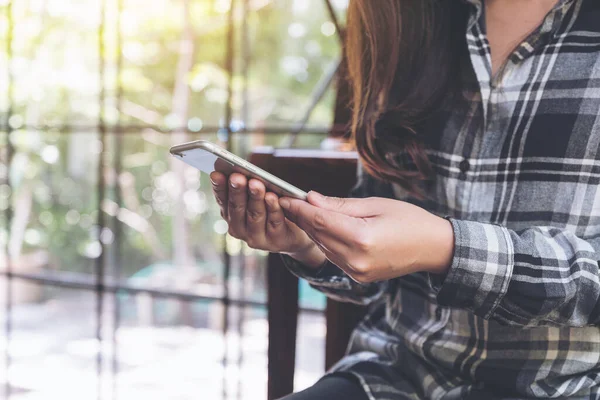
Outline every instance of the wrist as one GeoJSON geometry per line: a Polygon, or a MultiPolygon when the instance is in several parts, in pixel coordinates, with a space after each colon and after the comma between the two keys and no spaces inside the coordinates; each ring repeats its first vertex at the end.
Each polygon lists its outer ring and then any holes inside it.
{"type": "Polygon", "coordinates": [[[285,253],[299,262],[308,267],[315,270],[321,268],[327,260],[325,255],[318,247],[314,242],[311,242],[309,246],[299,251],[295,252],[285,253]]]}
{"type": "Polygon", "coordinates": [[[427,272],[439,275],[446,275],[451,266],[454,255],[454,232],[451,222],[444,218],[436,216],[431,231],[430,240],[425,242],[427,247],[424,252],[426,255],[423,269],[427,272]]]}

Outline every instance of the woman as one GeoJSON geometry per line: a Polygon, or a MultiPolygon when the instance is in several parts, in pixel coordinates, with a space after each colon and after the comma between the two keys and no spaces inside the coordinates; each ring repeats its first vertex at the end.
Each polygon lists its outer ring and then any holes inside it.
{"type": "Polygon", "coordinates": [[[278,199],[259,182],[236,175],[213,174],[214,190],[233,235],[253,247],[282,253],[290,270],[333,298],[372,306],[368,316],[355,330],[346,357],[313,387],[288,399],[449,399],[600,398],[600,271],[600,151],[600,1],[591,0],[351,0],[348,18],[348,63],[354,92],[352,129],[362,163],[353,199],[331,199],[310,192],[308,203],[287,198],[278,199]]]}

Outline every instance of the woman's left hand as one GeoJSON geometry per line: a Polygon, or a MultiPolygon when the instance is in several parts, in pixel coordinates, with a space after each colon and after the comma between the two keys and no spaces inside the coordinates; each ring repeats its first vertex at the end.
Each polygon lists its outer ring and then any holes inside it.
{"type": "Polygon", "coordinates": [[[445,274],[451,263],[454,250],[454,234],[450,222],[412,204],[396,200],[382,198],[346,199],[326,197],[314,192],[309,192],[308,202],[289,198],[280,198],[280,204],[287,218],[304,230],[326,255],[328,259],[339,267],[357,282],[366,283],[391,279],[421,271],[439,274],[445,274]]]}

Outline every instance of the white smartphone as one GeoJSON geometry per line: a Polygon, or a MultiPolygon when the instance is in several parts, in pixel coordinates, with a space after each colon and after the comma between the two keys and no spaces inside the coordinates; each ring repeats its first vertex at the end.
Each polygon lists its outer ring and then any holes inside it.
{"type": "Polygon", "coordinates": [[[264,183],[268,190],[282,196],[306,200],[307,193],[245,160],[231,153],[210,141],[200,140],[174,146],[170,149],[170,153],[187,164],[209,174],[215,171],[221,172],[228,176],[235,172],[245,175],[246,177],[256,179],[264,183]]]}

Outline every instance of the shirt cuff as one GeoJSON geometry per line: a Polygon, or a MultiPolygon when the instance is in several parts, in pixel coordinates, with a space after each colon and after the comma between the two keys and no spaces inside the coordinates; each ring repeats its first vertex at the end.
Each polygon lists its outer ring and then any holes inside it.
{"type": "Polygon", "coordinates": [[[501,226],[493,224],[447,218],[451,223],[454,231],[455,249],[451,266],[445,278],[430,275],[430,282],[437,295],[438,305],[467,309],[486,319],[490,318],[506,294],[512,276],[514,263],[514,252],[513,243],[508,230],[501,226]]]}
{"type": "Polygon", "coordinates": [[[283,261],[286,266],[293,274],[302,279],[304,279],[312,285],[334,289],[350,290],[352,288],[348,277],[334,264],[327,260],[320,268],[314,269],[306,266],[290,256],[282,254],[283,261]]]}

